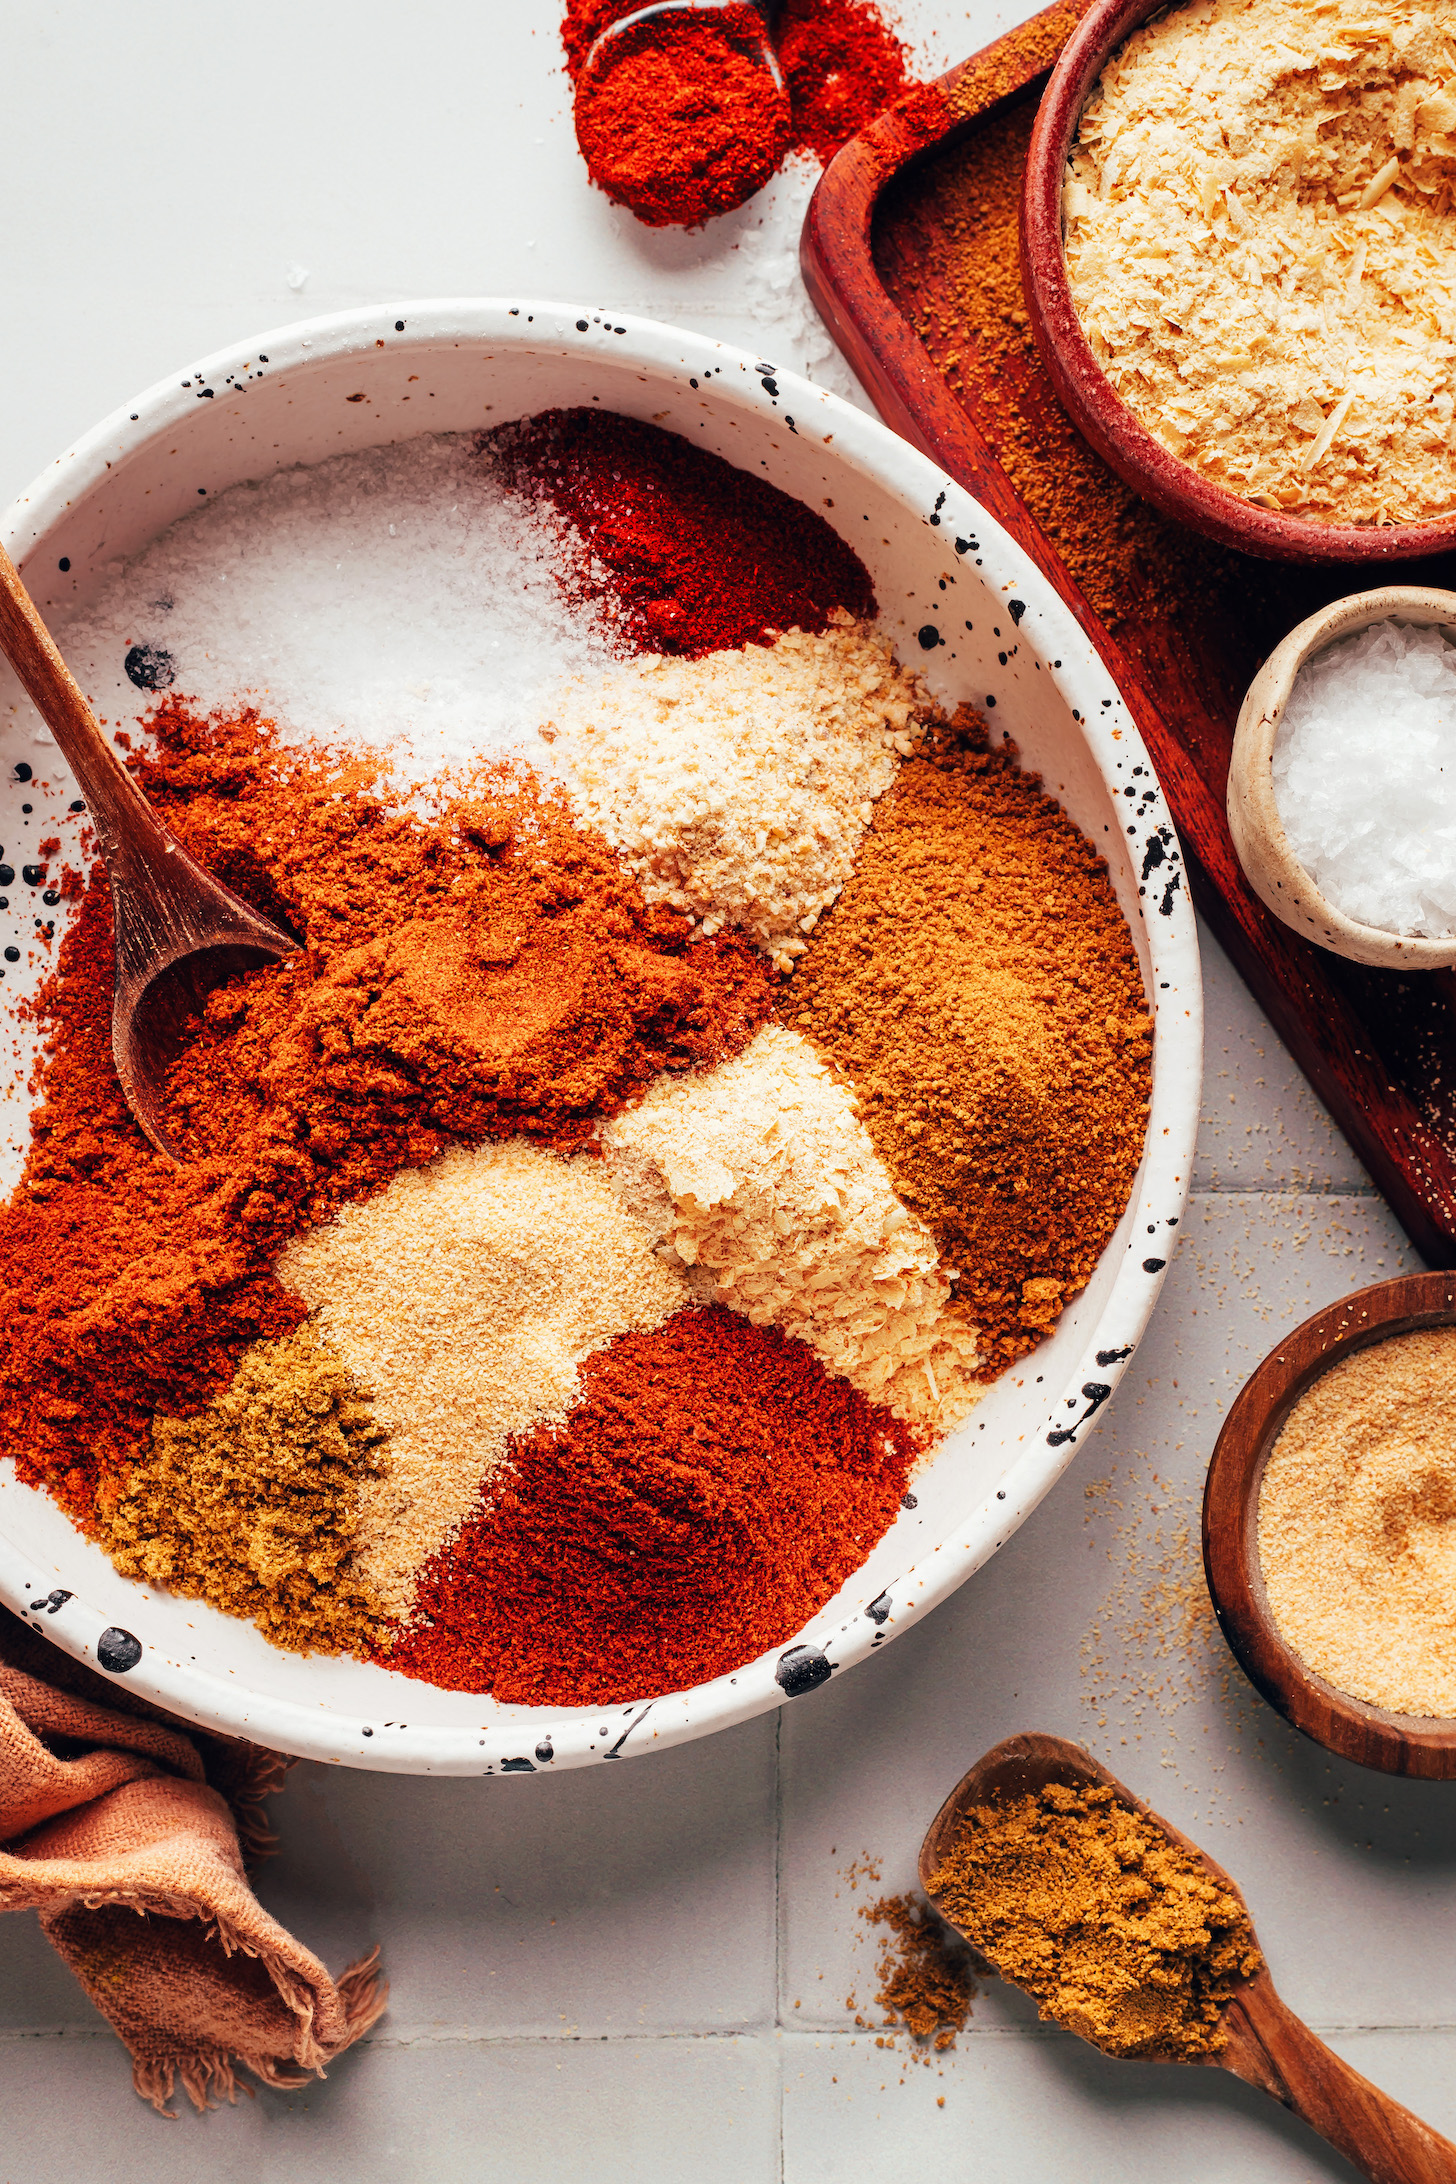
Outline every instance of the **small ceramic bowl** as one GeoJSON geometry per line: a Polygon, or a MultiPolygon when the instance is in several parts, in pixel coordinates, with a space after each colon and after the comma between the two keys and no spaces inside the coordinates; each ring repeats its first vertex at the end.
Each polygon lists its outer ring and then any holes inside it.
{"type": "Polygon", "coordinates": [[[1456,1779],[1456,1720],[1394,1713],[1359,1700],[1325,1681],[1288,1645],[1275,1624],[1263,1582],[1257,1540],[1259,1494],[1268,1457],[1294,1405],[1315,1380],[1343,1357],[1400,1334],[1456,1324],[1456,1274],[1432,1273],[1401,1277],[1357,1292],[1306,1320],[1265,1358],[1240,1391],[1223,1425],[1209,1465],[1203,1509],[1203,1554],[1209,1590],[1221,1628],[1238,1662],[1256,1689],[1283,1717],[1312,1740],[1341,1757],[1384,1772],[1427,1779],[1456,1779]]]}
{"type": "Polygon", "coordinates": [[[1386,618],[1414,625],[1444,627],[1456,640],[1456,593],[1418,586],[1390,586],[1342,598],[1301,623],[1274,649],[1249,688],[1238,718],[1227,784],[1227,812],[1233,842],[1247,880],[1269,910],[1302,936],[1353,961],[1386,969],[1427,970],[1456,965],[1456,935],[1431,939],[1402,935],[1353,920],[1329,902],[1290,848],[1273,789],[1272,760],[1278,726],[1302,665],[1331,644],[1386,618]]]}
{"type": "Polygon", "coordinates": [[[1226,545],[1267,558],[1297,562],[1391,562],[1448,551],[1456,545],[1456,518],[1387,527],[1324,524],[1259,507],[1212,483],[1171,453],[1139,420],[1116,393],[1093,353],[1072,301],[1063,251],[1062,194],[1067,164],[1082,112],[1107,63],[1129,35],[1167,4],[1165,0],[1093,0],[1062,52],[1039,107],[1026,162],[1021,209],[1022,275],[1031,329],[1057,394],[1084,437],[1125,483],[1168,515],[1226,545]]]}

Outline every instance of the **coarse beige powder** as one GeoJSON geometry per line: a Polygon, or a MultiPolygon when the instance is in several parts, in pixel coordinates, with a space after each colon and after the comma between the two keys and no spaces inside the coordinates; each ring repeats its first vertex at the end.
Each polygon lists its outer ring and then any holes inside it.
{"type": "Polygon", "coordinates": [[[577,1368],[582,1358],[623,1332],[652,1329],[693,1299],[683,1273],[654,1254],[655,1232],[626,1206],[593,1156],[562,1159],[519,1139],[450,1148],[427,1167],[401,1171],[385,1190],[290,1243],[278,1265],[278,1278],[314,1311],[321,1334],[369,1397],[375,1418],[389,1433],[379,1475],[362,1480],[356,1554],[361,1578],[393,1616],[409,1613],[418,1569],[464,1520],[511,1433],[563,1415],[581,1398],[577,1368]]]}
{"type": "Polygon", "coordinates": [[[1405,1334],[1347,1356],[1316,1381],[1295,1406],[1268,1460],[1257,1507],[1259,1557],[1273,1619],[1286,1640],[1327,1682],[1371,1704],[1410,1715],[1456,1717],[1456,1327],[1405,1334]]]}
{"type": "Polygon", "coordinates": [[[929,711],[919,680],[898,664],[885,637],[841,612],[821,636],[791,630],[773,643],[684,660],[647,655],[596,684],[568,686],[543,731],[577,812],[616,848],[648,897],[688,914],[706,935],[733,924],[748,932],[782,973],[790,970],[820,915],[846,882],[875,801],[889,786],[899,759],[910,754],[929,711]]]}
{"type": "Polygon", "coordinates": [[[1313,519],[1384,525],[1438,516],[1456,505],[1453,345],[1456,334],[1456,65],[1450,11],[1400,0],[1376,10],[1357,0],[1195,0],[1135,32],[1108,65],[1083,115],[1063,194],[1066,261],[1074,302],[1098,359],[1119,395],[1175,455],[1236,495],[1313,519]]]}
{"type": "Polygon", "coordinates": [[[927,1228],[900,1203],[856,1109],[852,1089],[833,1075],[801,1034],[771,1023],[734,1060],[685,1078],[658,1078],[639,1105],[614,1118],[602,1131],[610,1166],[628,1152],[644,1158],[671,1205],[664,1234],[706,1296],[807,1342],[828,1368],[911,1423],[944,1433],[970,1410],[980,1394],[976,1328],[953,1300],[952,1285],[927,1228]]]}

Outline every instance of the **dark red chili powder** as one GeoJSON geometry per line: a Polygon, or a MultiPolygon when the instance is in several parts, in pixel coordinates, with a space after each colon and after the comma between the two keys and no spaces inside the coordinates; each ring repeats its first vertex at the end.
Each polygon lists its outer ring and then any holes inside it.
{"type": "Polygon", "coordinates": [[[415,1619],[382,1658],[391,1667],[450,1689],[491,1693],[503,1703],[572,1705],[624,1701],[708,1681],[789,1640],[854,1571],[895,1518],[915,1452],[908,1428],[822,1368],[807,1346],[719,1307],[682,1312],[652,1333],[621,1336],[581,1366],[584,1400],[559,1429],[538,1429],[513,1441],[479,1511],[425,1569],[415,1619]]]}
{"type": "Polygon", "coordinates": [[[824,519],[779,489],[660,427],[593,408],[548,411],[497,430],[482,445],[515,489],[547,502],[574,527],[585,547],[567,581],[576,596],[602,604],[631,649],[698,657],[715,650],[769,641],[772,633],[793,627],[822,632],[836,606],[864,618],[876,613],[873,589],[865,565],[824,519]]]}
{"type": "Polygon", "coordinates": [[[742,203],[762,187],[781,162],[791,138],[790,100],[765,64],[763,19],[746,3],[703,14],[669,14],[649,19],[612,39],[577,85],[575,120],[578,143],[593,178],[609,198],[628,207],[644,225],[693,227],[742,203]]]}
{"type": "MultiPolygon", "coordinates": [[[[846,141],[907,90],[910,82],[904,48],[871,0],[788,0],[777,34],[779,57],[788,86],[791,112],[786,150],[802,150],[826,164],[846,141]]],[[[596,38],[606,26],[633,11],[634,0],[569,0],[560,28],[569,75],[575,83],[596,38]]]]}

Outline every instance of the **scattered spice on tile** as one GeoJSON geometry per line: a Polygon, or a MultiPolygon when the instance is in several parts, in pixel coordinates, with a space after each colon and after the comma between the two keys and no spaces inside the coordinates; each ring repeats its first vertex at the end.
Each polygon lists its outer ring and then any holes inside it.
{"type": "Polygon", "coordinates": [[[309,1324],[276,1340],[257,1343],[245,1352],[228,1387],[190,1417],[157,1413],[130,1464],[102,1484],[94,1514],[94,1535],[122,1574],[252,1620],[274,1645],[304,1653],[362,1652],[387,1628],[388,1608],[360,1570],[361,1503],[379,1468],[384,1431],[354,1377],[309,1324]]]}
{"type": "Polygon", "coordinates": [[[308,1306],[323,1339],[370,1394],[374,1414],[389,1436],[376,1471],[361,1487],[357,1548],[360,1572],[390,1616],[409,1613],[418,1571],[472,1510],[513,1433],[544,1421],[560,1422],[581,1398],[580,1361],[627,1330],[651,1330],[691,1300],[683,1272],[654,1253],[654,1231],[624,1205],[597,1159],[560,1157],[519,1139],[450,1147],[427,1166],[402,1170],[386,1188],[290,1241],[277,1264],[277,1279],[308,1306]]]}
{"type": "Polygon", "coordinates": [[[1433,1328],[1395,1336],[1347,1356],[1324,1372],[1296,1402],[1267,1460],[1258,1502],[1258,1554],[1270,1610],[1281,1634],[1313,1671],[1340,1690],[1389,1711],[1442,1719],[1456,1716],[1456,1328],[1433,1328]]]}
{"type": "Polygon", "coordinates": [[[1142,1154],[1150,1087],[1150,1022],[1133,945],[1101,857],[1032,776],[1019,772],[1010,743],[991,748],[984,722],[964,708],[900,773],[877,807],[851,879],[798,965],[783,1010],[855,1087],[864,1124],[902,1202],[926,1224],[975,1326],[988,1375],[1031,1348],[1088,1280],[1126,1205],[1142,1154]]]}
{"type": "Polygon", "coordinates": [[[980,1394],[977,1330],[953,1295],[929,1231],[901,1205],[862,1122],[851,1087],[832,1074],[801,1034],[770,1023],[738,1058],[711,1071],[658,1081],[640,1103],[604,1127],[609,1162],[626,1150],[645,1160],[669,1210],[662,1231],[676,1258],[709,1298],[802,1339],[831,1371],[919,1428],[943,1434],[967,1414],[980,1394]]]}
{"type": "Polygon", "coordinates": [[[899,665],[885,636],[835,609],[823,634],[790,631],[773,642],[676,662],[651,654],[600,680],[567,687],[544,730],[553,763],[564,771],[573,808],[617,849],[650,903],[662,902],[692,918],[695,930],[709,935],[730,926],[749,934],[780,972],[789,972],[819,917],[847,880],[872,807],[922,732],[930,710],[919,678],[899,665]]]}
{"type": "Polygon", "coordinates": [[[928,1889],[947,1916],[1000,1973],[1030,1993],[1042,2013],[1112,2055],[1196,2062],[1220,2053],[1227,2042],[1221,2016],[1234,1991],[1263,1965],[1242,1903],[1156,1823],[1123,1804],[1110,1788],[1053,1783],[1038,1792],[972,1808],[928,1889]]]}
{"type": "Polygon", "coordinates": [[[478,1511],[423,1573],[414,1619],[381,1656],[387,1665],[449,1689],[491,1692],[500,1703],[578,1705],[651,1696],[709,1680],[792,1638],[855,1570],[898,1511],[917,1446],[906,1426],[841,1380],[829,1377],[806,1346],[718,1307],[682,1311],[653,1332],[624,1335],[582,1363],[583,1400],[560,1427],[541,1427],[512,1441],[478,1511]]]}
{"type": "Polygon", "coordinates": [[[880,1898],[860,1908],[860,1917],[885,1930],[876,1969],[876,2001],[884,2012],[884,2026],[908,2032],[929,2057],[952,2049],[969,2021],[976,1992],[976,1955],[917,1892],[880,1898]]]}

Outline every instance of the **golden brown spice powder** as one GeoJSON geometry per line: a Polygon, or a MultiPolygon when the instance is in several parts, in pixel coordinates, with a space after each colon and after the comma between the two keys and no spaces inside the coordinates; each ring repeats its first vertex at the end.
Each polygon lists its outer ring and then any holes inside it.
{"type": "Polygon", "coordinates": [[[967,2026],[975,1993],[976,1958],[967,1944],[916,1894],[903,1894],[879,1899],[861,1909],[863,1919],[886,1929],[876,1970],[876,2000],[885,2013],[885,2026],[902,2028],[933,2054],[955,2048],[957,2036],[967,2026]]]}
{"type": "Polygon", "coordinates": [[[155,1416],[148,1440],[125,1473],[102,1484],[97,1500],[95,1535],[122,1574],[205,1600],[225,1612],[253,1619],[272,1644],[298,1652],[358,1652],[386,1627],[379,1603],[355,1574],[360,1486],[376,1469],[383,1432],[349,1373],[306,1322],[280,1340],[257,1342],[244,1354],[232,1384],[195,1416],[155,1416]]]}
{"type": "Polygon", "coordinates": [[[1041,2012],[1112,2055],[1195,2061],[1220,2051],[1226,2040],[1221,2016],[1235,1989],[1263,1965],[1251,1926],[1237,1898],[1214,1881],[1200,1861],[1105,1787],[1050,1784],[1036,1793],[971,1809],[951,1851],[928,1885],[940,1908],[1002,1974],[1032,1995],[1041,2012]]]}
{"type": "Polygon", "coordinates": [[[1150,1095],[1150,1023],[1131,938],[1101,857],[1033,777],[1018,771],[1010,742],[991,750],[984,721],[965,707],[902,770],[876,810],[852,877],[801,962],[783,1008],[856,1087],[863,1121],[900,1199],[930,1228],[975,1327],[988,1379],[1042,1338],[1090,1275],[1127,1202],[1141,1157],[1150,1095]]]}

